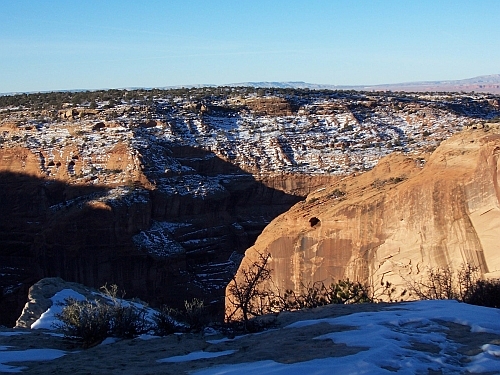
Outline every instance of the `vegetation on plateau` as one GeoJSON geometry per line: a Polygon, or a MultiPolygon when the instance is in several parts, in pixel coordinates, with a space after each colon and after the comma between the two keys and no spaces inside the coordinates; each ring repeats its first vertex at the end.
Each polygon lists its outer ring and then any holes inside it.
{"type": "MultiPolygon", "coordinates": [[[[200,87],[120,89],[76,91],[61,91],[0,95],[0,107],[6,111],[29,110],[33,111],[48,110],[57,110],[74,107],[80,107],[108,109],[122,104],[137,105],[143,105],[154,109],[156,103],[160,101],[173,103],[179,99],[194,102],[208,102],[226,100],[233,98],[264,97],[273,97],[284,98],[297,108],[315,98],[331,99],[336,98],[348,98],[360,100],[369,100],[375,93],[350,90],[339,90],[296,88],[264,88],[240,86],[208,86],[200,87]]],[[[422,99],[422,93],[380,91],[375,94],[386,105],[401,109],[409,103],[423,104],[448,110],[460,114],[468,114],[472,113],[481,114],[480,118],[487,118],[489,113],[493,113],[496,109],[492,107],[490,101],[499,100],[494,94],[481,94],[482,100],[475,100],[474,94],[468,95],[461,93],[436,92],[431,94],[437,98],[426,100],[422,99]]]]}

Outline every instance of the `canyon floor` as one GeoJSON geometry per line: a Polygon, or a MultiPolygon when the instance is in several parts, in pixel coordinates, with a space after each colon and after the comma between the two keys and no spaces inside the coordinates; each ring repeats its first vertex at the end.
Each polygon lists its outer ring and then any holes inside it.
{"type": "Polygon", "coordinates": [[[53,331],[30,329],[0,329],[0,372],[21,372],[27,374],[53,374],[57,373],[86,374],[241,374],[288,374],[303,373],[328,374],[332,373],[349,374],[469,374],[498,374],[500,370],[500,330],[497,324],[500,310],[469,305],[449,300],[445,301],[423,301],[389,304],[332,305],[310,310],[282,313],[275,318],[275,328],[259,333],[228,338],[215,331],[207,331],[203,334],[188,334],[159,337],[146,336],[131,340],[107,340],[102,344],[83,351],[53,331]]]}

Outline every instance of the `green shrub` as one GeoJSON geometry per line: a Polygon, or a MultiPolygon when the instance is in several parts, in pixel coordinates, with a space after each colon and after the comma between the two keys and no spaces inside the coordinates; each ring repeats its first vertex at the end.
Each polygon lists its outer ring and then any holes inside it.
{"type": "Polygon", "coordinates": [[[359,282],[353,282],[347,279],[345,280],[340,280],[327,286],[322,282],[317,282],[310,286],[303,286],[304,291],[298,294],[291,290],[286,290],[282,297],[279,293],[275,298],[271,300],[272,310],[277,311],[290,311],[332,304],[348,304],[374,302],[370,295],[370,290],[368,286],[359,282]]]}

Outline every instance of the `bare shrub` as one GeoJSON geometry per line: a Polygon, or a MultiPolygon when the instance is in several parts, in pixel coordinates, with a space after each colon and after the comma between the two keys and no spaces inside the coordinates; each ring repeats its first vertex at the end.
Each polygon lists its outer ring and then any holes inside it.
{"type": "Polygon", "coordinates": [[[62,323],[56,324],[56,328],[61,330],[66,338],[75,339],[80,342],[85,349],[98,344],[108,337],[111,331],[111,312],[109,306],[100,302],[94,301],[79,301],[71,298],[65,299],[65,306],[60,314],[56,314],[56,318],[62,323]]]}
{"type": "Polygon", "coordinates": [[[467,264],[463,264],[457,273],[458,291],[458,299],[461,301],[466,302],[474,292],[476,286],[480,280],[480,272],[478,267],[467,264]]]}
{"type": "Polygon", "coordinates": [[[91,301],[88,300],[80,301],[70,298],[65,300],[63,310],[55,316],[61,323],[56,324],[56,328],[61,329],[65,337],[80,340],[83,347],[87,348],[100,343],[106,338],[111,336],[121,338],[131,338],[147,332],[151,329],[151,323],[147,318],[147,312],[145,307],[140,307],[117,297],[118,288],[115,284],[110,287],[105,286],[101,288],[104,294],[104,298],[91,301]]]}
{"type": "Polygon", "coordinates": [[[469,292],[466,296],[464,302],[475,305],[483,306],[487,307],[500,308],[500,280],[477,280],[469,292]]]}
{"type": "Polygon", "coordinates": [[[428,268],[426,278],[419,281],[412,281],[408,282],[408,287],[411,293],[415,295],[419,299],[424,300],[447,299],[455,299],[457,296],[454,278],[454,273],[450,267],[444,268],[428,268]]]}
{"type": "Polygon", "coordinates": [[[407,281],[409,291],[419,299],[429,300],[432,299],[455,299],[466,303],[470,297],[474,293],[476,286],[480,281],[480,272],[478,267],[467,264],[463,264],[458,271],[454,271],[451,267],[441,268],[429,268],[425,277],[418,281],[407,281]]]}
{"type": "Polygon", "coordinates": [[[353,282],[347,279],[345,280],[340,280],[327,286],[322,282],[317,282],[310,286],[303,286],[303,292],[298,294],[291,290],[286,290],[282,296],[279,292],[273,300],[271,306],[274,311],[290,311],[321,306],[331,304],[352,304],[357,303],[374,302],[370,296],[370,290],[368,286],[359,282],[353,282]]]}
{"type": "Polygon", "coordinates": [[[189,331],[194,332],[199,332],[210,323],[210,316],[207,311],[204,301],[195,298],[190,301],[184,301],[184,309],[178,309],[163,305],[160,309],[153,317],[154,323],[152,329],[156,335],[163,336],[177,332],[185,332],[189,331]]]}
{"type": "Polygon", "coordinates": [[[299,310],[300,309],[317,307],[326,304],[326,300],[324,296],[325,286],[323,283],[319,282],[320,283],[315,283],[311,286],[306,286],[302,285],[304,291],[298,294],[291,290],[286,290],[283,294],[279,291],[275,294],[271,300],[271,309],[275,312],[299,310]]]}
{"type": "Polygon", "coordinates": [[[135,306],[131,303],[123,300],[125,293],[122,293],[121,298],[118,297],[118,288],[115,284],[110,287],[104,286],[101,289],[110,302],[110,308],[112,313],[111,328],[113,336],[123,338],[131,338],[147,332],[151,327],[151,322],[148,321],[147,316],[147,311],[145,307],[138,307],[139,305],[135,306]]]}
{"type": "Polygon", "coordinates": [[[194,300],[184,302],[185,309],[184,316],[184,320],[189,326],[193,331],[200,331],[207,326],[210,320],[206,307],[203,301],[196,298],[192,299],[194,300]]]}
{"type": "Polygon", "coordinates": [[[234,276],[228,288],[228,300],[234,309],[226,315],[226,322],[240,320],[236,318],[240,313],[246,328],[250,318],[261,315],[266,312],[267,300],[269,296],[269,292],[260,288],[263,283],[271,279],[271,272],[269,265],[270,254],[264,255],[259,253],[259,259],[246,268],[241,271],[241,278],[237,280],[234,276]]]}
{"type": "Polygon", "coordinates": [[[402,291],[398,292],[398,290],[391,282],[381,279],[379,287],[371,286],[370,289],[371,295],[370,297],[373,303],[386,302],[399,302],[403,301],[405,296],[407,295],[408,291],[407,289],[403,289],[402,291]]]}
{"type": "Polygon", "coordinates": [[[176,319],[179,315],[179,311],[165,305],[160,308],[158,312],[154,314],[153,319],[154,323],[152,329],[155,335],[160,336],[164,336],[175,333],[180,331],[180,326],[176,319]]]}

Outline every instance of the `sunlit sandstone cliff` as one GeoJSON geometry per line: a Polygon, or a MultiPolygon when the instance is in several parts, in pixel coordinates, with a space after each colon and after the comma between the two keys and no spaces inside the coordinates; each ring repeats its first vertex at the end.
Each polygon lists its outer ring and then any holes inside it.
{"type": "Polygon", "coordinates": [[[376,168],[363,174],[346,178],[338,183],[317,191],[269,224],[259,237],[255,245],[247,250],[236,277],[240,279],[242,270],[258,259],[258,254],[271,254],[272,283],[268,288],[291,289],[299,293],[303,287],[318,281],[327,283],[345,278],[367,282],[376,286],[382,280],[404,287],[407,281],[422,278],[428,268],[449,267],[456,269],[465,263],[477,266],[485,277],[500,277],[500,160],[500,131],[467,130],[445,141],[431,154],[409,155],[393,154],[381,160],[376,168]]]}

